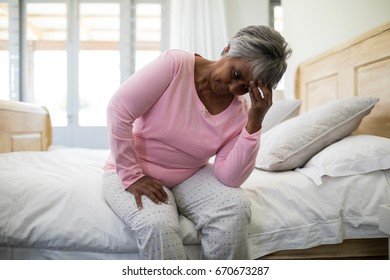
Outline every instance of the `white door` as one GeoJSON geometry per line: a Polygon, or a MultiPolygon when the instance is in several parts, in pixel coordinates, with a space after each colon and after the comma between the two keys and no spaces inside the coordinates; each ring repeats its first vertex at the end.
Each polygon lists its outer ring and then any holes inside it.
{"type": "Polygon", "coordinates": [[[162,50],[161,38],[162,22],[162,1],[132,1],[118,0],[108,1],[72,0],[44,1],[28,0],[24,2],[25,19],[23,71],[23,100],[46,106],[51,114],[53,129],[53,144],[75,147],[108,148],[108,140],[106,128],[106,109],[109,99],[122,82],[135,70],[156,57],[162,50]]]}

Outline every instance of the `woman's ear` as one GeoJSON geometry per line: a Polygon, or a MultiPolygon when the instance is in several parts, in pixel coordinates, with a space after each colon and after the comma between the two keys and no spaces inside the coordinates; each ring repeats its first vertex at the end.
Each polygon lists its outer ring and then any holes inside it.
{"type": "Polygon", "coordinates": [[[229,52],[230,48],[230,44],[224,48],[221,54],[222,55],[224,55],[229,52]]]}

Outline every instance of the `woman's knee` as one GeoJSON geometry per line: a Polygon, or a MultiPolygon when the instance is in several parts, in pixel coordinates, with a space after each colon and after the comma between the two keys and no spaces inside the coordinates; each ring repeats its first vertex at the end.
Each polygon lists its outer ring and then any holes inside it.
{"type": "Polygon", "coordinates": [[[150,238],[158,238],[162,240],[164,239],[168,239],[173,236],[181,236],[181,232],[180,227],[178,221],[174,220],[170,220],[164,219],[165,220],[155,219],[151,219],[153,220],[148,220],[144,227],[142,228],[144,229],[139,232],[140,235],[144,235],[149,237],[150,238]]]}
{"type": "MultiPolygon", "coordinates": [[[[165,215],[161,213],[157,214],[150,213],[152,214],[145,215],[143,219],[138,223],[137,227],[132,229],[136,232],[138,243],[138,245],[145,255],[152,254],[152,255],[159,254],[166,254],[163,252],[168,252],[167,254],[175,258],[176,253],[170,252],[171,250],[180,252],[184,250],[182,243],[182,235],[178,219],[173,215],[165,215]],[[156,252],[154,253],[150,253],[151,250],[156,252]]],[[[161,256],[163,258],[167,258],[166,257],[161,256]]]]}
{"type": "Polygon", "coordinates": [[[229,203],[229,207],[231,207],[231,214],[239,218],[243,221],[247,220],[248,224],[249,223],[251,216],[251,206],[249,198],[247,196],[243,190],[239,189],[235,189],[230,195],[228,198],[229,203]]]}
{"type": "Polygon", "coordinates": [[[175,208],[171,205],[152,205],[154,206],[144,208],[139,210],[143,220],[149,225],[154,228],[168,229],[171,227],[177,227],[179,219],[178,214],[175,208]]]}

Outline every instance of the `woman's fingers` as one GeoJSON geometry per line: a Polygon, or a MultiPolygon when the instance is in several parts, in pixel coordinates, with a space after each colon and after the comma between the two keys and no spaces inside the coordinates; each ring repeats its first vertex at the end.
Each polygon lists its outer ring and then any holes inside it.
{"type": "Polygon", "coordinates": [[[142,209],[143,208],[142,199],[142,193],[140,192],[132,192],[135,198],[138,209],[142,209]]]}
{"type": "Polygon", "coordinates": [[[159,181],[155,181],[153,184],[147,185],[145,187],[142,192],[142,193],[148,197],[157,204],[166,203],[168,196],[163,188],[163,186],[159,181]]]}
{"type": "Polygon", "coordinates": [[[138,209],[142,209],[143,207],[142,200],[142,196],[146,196],[150,199],[157,204],[166,203],[168,199],[168,196],[163,187],[162,183],[147,176],[144,176],[130,186],[127,190],[134,195],[138,209]]]}
{"type": "Polygon", "coordinates": [[[267,103],[271,100],[272,102],[272,88],[270,87],[268,87],[261,82],[258,82],[257,86],[256,83],[254,81],[250,81],[250,83],[249,92],[251,97],[251,101],[256,102],[260,102],[267,101],[267,103]]]}
{"type": "Polygon", "coordinates": [[[253,102],[257,102],[261,101],[264,97],[264,94],[260,88],[256,86],[256,85],[252,80],[250,83],[250,89],[249,91],[251,95],[251,101],[253,102]]]}
{"type": "Polygon", "coordinates": [[[249,93],[251,101],[251,105],[250,109],[248,113],[248,122],[246,128],[249,133],[254,133],[261,129],[263,120],[267,112],[272,105],[272,87],[264,85],[261,81],[256,84],[254,81],[250,81],[249,85],[249,93]]]}

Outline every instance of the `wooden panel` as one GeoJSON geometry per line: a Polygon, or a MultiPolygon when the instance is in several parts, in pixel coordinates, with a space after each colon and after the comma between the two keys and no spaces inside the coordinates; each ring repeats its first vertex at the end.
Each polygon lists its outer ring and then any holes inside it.
{"type": "Polygon", "coordinates": [[[39,106],[17,102],[13,102],[0,100],[0,153],[16,151],[32,151],[47,150],[51,143],[52,135],[50,117],[48,111],[44,108],[39,106]]]}
{"type": "Polygon", "coordinates": [[[390,56],[377,61],[374,61],[361,66],[356,67],[355,71],[356,89],[356,96],[376,96],[380,98],[380,102],[375,106],[370,115],[364,118],[361,124],[355,133],[360,134],[365,133],[388,137],[388,133],[385,129],[390,127],[390,56]]]}
{"type": "Polygon", "coordinates": [[[336,73],[334,75],[316,80],[310,81],[306,84],[306,105],[310,108],[323,104],[326,102],[337,99],[338,95],[338,77],[336,73]]]}
{"type": "MultiPolygon", "coordinates": [[[[355,69],[356,83],[357,84],[356,93],[357,96],[377,96],[381,98],[389,98],[390,84],[390,56],[389,56],[377,61],[374,61],[361,66],[357,66],[355,69]]],[[[390,49],[388,54],[390,55],[390,49]]]]}
{"type": "Polygon", "coordinates": [[[298,259],[323,259],[321,260],[330,259],[388,259],[388,238],[374,238],[370,239],[352,239],[346,240],[341,244],[323,245],[307,249],[299,250],[286,250],[273,253],[260,258],[261,259],[287,260],[298,259]]]}
{"type": "Polygon", "coordinates": [[[381,99],[375,106],[370,115],[365,117],[359,127],[354,133],[357,134],[368,134],[377,135],[390,138],[390,22],[364,34],[338,47],[324,53],[299,65],[296,74],[296,79],[295,90],[296,98],[302,100],[301,112],[307,111],[325,102],[342,98],[357,96],[376,96],[381,99]]]}
{"type": "Polygon", "coordinates": [[[30,133],[25,133],[13,134],[11,135],[12,147],[12,152],[19,151],[41,151],[43,150],[42,143],[43,145],[42,133],[38,132],[34,133],[34,132],[30,133]]]}

